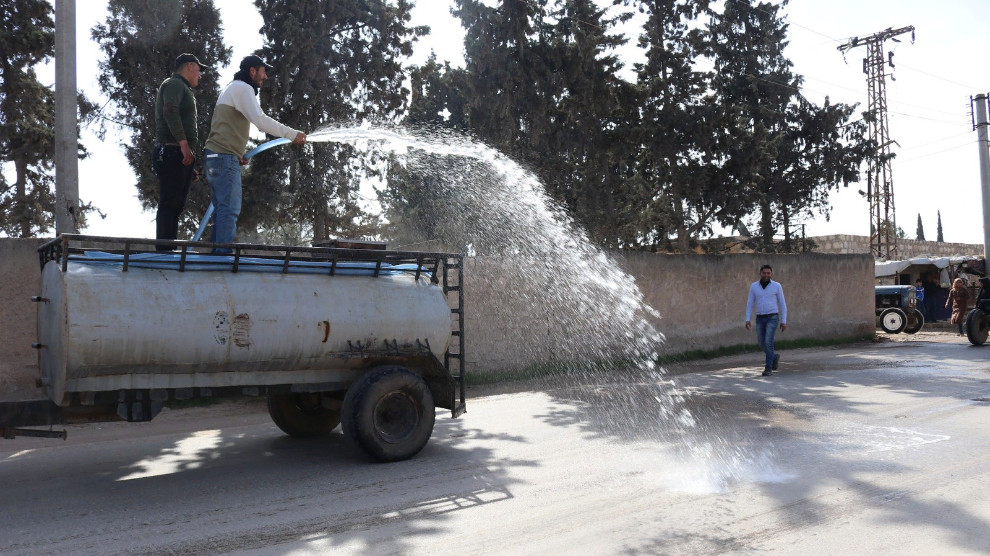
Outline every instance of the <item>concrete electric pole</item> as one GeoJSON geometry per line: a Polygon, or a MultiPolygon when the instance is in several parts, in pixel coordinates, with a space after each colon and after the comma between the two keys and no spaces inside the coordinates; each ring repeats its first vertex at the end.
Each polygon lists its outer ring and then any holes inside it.
{"type": "Polygon", "coordinates": [[[854,37],[837,49],[845,55],[847,51],[860,46],[867,46],[867,55],[863,62],[863,70],[867,75],[869,97],[868,106],[870,139],[877,148],[877,154],[868,161],[867,199],[870,205],[871,232],[870,247],[874,257],[890,260],[896,256],[897,232],[892,179],[890,146],[892,142],[889,133],[885,84],[887,75],[885,69],[887,64],[894,68],[892,51],[885,60],[882,44],[889,39],[899,42],[894,36],[910,32],[914,42],[914,26],[896,29],[890,28],[866,37],[854,37]]]}
{"type": "Polygon", "coordinates": [[[988,141],[988,99],[990,95],[980,94],[975,97],[976,129],[978,136],[979,156],[983,209],[984,245],[984,260],[990,260],[990,141],[988,141]]]}
{"type": "Polygon", "coordinates": [[[79,199],[78,192],[77,90],[76,79],[76,9],[75,0],[56,0],[55,6],[55,144],[54,144],[56,204],[55,210],[56,234],[77,232],[79,199]]]}

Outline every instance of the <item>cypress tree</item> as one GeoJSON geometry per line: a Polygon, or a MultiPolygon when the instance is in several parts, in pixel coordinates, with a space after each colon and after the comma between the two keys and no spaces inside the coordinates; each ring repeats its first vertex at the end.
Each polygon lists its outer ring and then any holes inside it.
{"type": "MultiPolygon", "coordinates": [[[[205,65],[215,68],[230,63],[230,49],[223,44],[220,15],[212,0],[109,0],[107,20],[93,28],[92,35],[105,55],[98,80],[102,92],[110,99],[111,113],[109,117],[121,127],[127,137],[121,145],[129,165],[136,175],[138,197],[144,207],[150,209],[157,206],[159,184],[151,168],[151,155],[155,141],[155,100],[159,85],[173,73],[175,57],[182,53],[193,53],[205,65]]],[[[199,85],[195,88],[200,144],[194,154],[198,168],[202,169],[202,148],[209,134],[210,122],[219,92],[219,77],[215,69],[203,72],[199,85]]],[[[180,220],[180,229],[192,234],[209,204],[209,189],[203,177],[191,187],[186,209],[180,220]]]]}
{"type": "MultiPolygon", "coordinates": [[[[54,224],[54,92],[38,80],[34,67],[54,57],[54,26],[51,3],[43,0],[7,0],[0,8],[0,98],[0,164],[11,164],[15,182],[9,183],[0,171],[0,234],[16,237],[31,237],[49,232],[54,224]]],[[[77,214],[80,226],[85,227],[85,215],[93,209],[89,203],[82,203],[77,214]]],[[[84,118],[94,105],[81,95],[77,95],[84,118]]],[[[88,154],[80,143],[80,159],[88,154]]]]}
{"type": "Polygon", "coordinates": [[[937,211],[937,237],[936,241],[940,243],[944,241],[942,224],[941,220],[940,211],[937,211]]]}
{"type": "Polygon", "coordinates": [[[708,7],[708,1],[686,0],[650,0],[637,3],[648,18],[639,39],[639,47],[646,51],[646,61],[635,66],[639,91],[640,119],[634,133],[639,147],[636,153],[636,180],[647,194],[641,232],[654,249],[674,235],[677,250],[689,252],[691,239],[710,227],[719,211],[734,194],[733,190],[708,179],[707,157],[703,154],[711,148],[710,141],[715,131],[712,127],[712,107],[703,97],[712,74],[695,70],[695,55],[704,49],[703,33],[694,22],[708,7]]]}
{"type": "Polygon", "coordinates": [[[716,72],[712,84],[712,101],[719,107],[718,126],[711,152],[719,167],[713,174],[717,181],[735,190],[735,196],[722,212],[723,224],[733,223],[740,212],[755,207],[759,214],[759,249],[769,251],[778,249],[773,240],[776,231],[782,227],[785,235],[784,250],[790,250],[791,220],[795,215],[819,211],[827,213],[827,196],[830,188],[858,180],[858,167],[868,153],[863,122],[849,123],[855,107],[828,102],[820,107],[804,99],[799,92],[804,78],[792,72],[792,64],[784,53],[788,27],[779,13],[787,1],[778,4],[736,0],[725,3],[722,13],[714,15],[709,31],[716,72]]]}
{"type": "MultiPolygon", "coordinates": [[[[411,4],[405,0],[300,0],[289,3],[272,0],[255,0],[263,19],[264,46],[258,53],[276,68],[261,90],[261,103],[270,115],[285,124],[309,133],[331,126],[347,125],[362,121],[396,123],[407,106],[409,91],[402,85],[407,76],[401,63],[412,53],[412,41],[428,29],[409,27],[411,4]]],[[[371,234],[376,221],[361,210],[358,192],[361,181],[378,175],[382,159],[373,153],[362,159],[352,146],[332,143],[314,143],[261,153],[244,185],[246,199],[254,199],[242,214],[245,227],[276,229],[302,222],[316,240],[338,235],[350,236],[371,234]]]]}
{"type": "Polygon", "coordinates": [[[921,217],[919,212],[917,220],[916,239],[920,241],[925,241],[925,236],[921,217]]]}

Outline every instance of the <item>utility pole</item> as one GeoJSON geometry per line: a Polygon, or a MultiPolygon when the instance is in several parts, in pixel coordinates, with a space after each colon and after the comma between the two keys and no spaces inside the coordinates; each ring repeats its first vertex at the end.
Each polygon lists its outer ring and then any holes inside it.
{"type": "Polygon", "coordinates": [[[895,29],[890,28],[866,37],[854,37],[837,48],[844,56],[847,51],[860,46],[867,46],[867,55],[863,62],[863,71],[867,74],[869,131],[870,139],[879,151],[868,162],[867,196],[870,207],[870,248],[874,257],[889,260],[896,256],[897,233],[892,176],[889,132],[885,84],[887,75],[885,69],[887,64],[894,68],[892,51],[884,58],[883,43],[889,39],[899,43],[895,36],[910,32],[914,43],[914,26],[895,29]]]}
{"type": "Polygon", "coordinates": [[[54,153],[56,176],[55,182],[56,196],[55,218],[56,222],[56,234],[77,232],[79,199],[78,192],[77,90],[76,73],[76,9],[75,0],[55,0],[55,136],[54,153]]]}
{"type": "Polygon", "coordinates": [[[990,141],[988,141],[988,94],[980,94],[975,97],[976,111],[976,121],[975,128],[978,134],[979,157],[983,208],[984,245],[984,260],[990,260],[990,141]]]}

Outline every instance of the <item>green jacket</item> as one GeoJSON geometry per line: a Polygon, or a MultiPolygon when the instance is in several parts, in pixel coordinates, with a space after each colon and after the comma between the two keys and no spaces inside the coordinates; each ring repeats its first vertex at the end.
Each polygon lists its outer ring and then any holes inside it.
{"type": "Polygon", "coordinates": [[[155,109],[156,139],[161,144],[176,144],[182,140],[188,141],[189,148],[193,150],[198,146],[197,108],[194,94],[188,82],[181,75],[175,74],[163,81],[158,90],[155,109]]]}

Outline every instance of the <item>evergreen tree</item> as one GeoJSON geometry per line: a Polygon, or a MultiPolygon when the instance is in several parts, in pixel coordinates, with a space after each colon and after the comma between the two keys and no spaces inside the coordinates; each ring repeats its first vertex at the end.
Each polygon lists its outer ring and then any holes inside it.
{"type": "Polygon", "coordinates": [[[612,32],[616,24],[629,16],[606,17],[606,11],[590,0],[529,1],[525,0],[503,0],[493,8],[478,0],[457,0],[453,12],[464,24],[466,63],[462,91],[471,132],[534,171],[544,184],[551,197],[565,205],[573,217],[599,243],[616,246],[630,243],[636,236],[621,224],[629,219],[625,213],[629,208],[626,178],[629,169],[627,111],[631,107],[632,88],[615,76],[621,64],[611,51],[626,41],[612,32]]]}
{"type": "Polygon", "coordinates": [[[731,216],[730,225],[755,207],[759,209],[759,236],[762,249],[771,249],[774,232],[772,196],[768,189],[770,168],[778,154],[783,131],[786,127],[787,108],[794,91],[798,90],[800,78],[791,72],[791,63],[784,54],[787,27],[778,14],[779,6],[763,2],[754,5],[748,0],[725,2],[722,13],[713,14],[708,29],[708,37],[715,69],[709,102],[717,107],[715,139],[710,150],[716,163],[713,179],[734,191],[730,204],[724,207],[725,216],[731,216]]]}
{"type": "MultiPolygon", "coordinates": [[[[311,133],[329,125],[341,125],[359,121],[396,122],[406,107],[409,91],[402,85],[407,76],[401,63],[412,51],[412,41],[427,29],[409,27],[411,4],[405,0],[300,0],[289,3],[272,0],[254,1],[265,22],[261,30],[266,42],[258,53],[275,67],[261,91],[261,101],[268,114],[287,125],[311,133]]],[[[374,222],[361,210],[358,193],[360,181],[376,176],[382,161],[372,154],[362,160],[352,146],[330,143],[311,143],[303,146],[261,153],[244,185],[245,207],[241,221],[243,226],[275,229],[298,222],[305,222],[316,240],[338,235],[368,235],[374,222]]]]}
{"type": "Polygon", "coordinates": [[[792,252],[792,221],[799,216],[811,216],[817,213],[829,214],[828,195],[832,187],[844,186],[859,180],[859,168],[870,151],[865,139],[866,125],[864,121],[850,122],[855,107],[842,104],[830,104],[828,97],[820,107],[798,95],[787,109],[786,128],[781,132],[778,153],[770,167],[767,192],[771,197],[779,215],[775,222],[779,222],[784,234],[783,251],[792,252]]]}
{"type": "MultiPolygon", "coordinates": [[[[38,81],[34,66],[49,60],[54,56],[54,26],[51,3],[43,0],[5,0],[0,3],[0,66],[0,164],[13,167],[14,182],[9,184],[0,171],[0,234],[18,237],[31,237],[49,232],[54,224],[54,91],[38,81]]],[[[93,208],[88,204],[82,204],[77,215],[80,226],[85,226],[85,215],[93,208]]],[[[78,94],[79,106],[84,116],[94,105],[78,94]]],[[[88,154],[80,143],[80,159],[88,154]]]]}
{"type": "Polygon", "coordinates": [[[786,1],[779,4],[736,0],[725,3],[722,13],[714,15],[709,30],[716,71],[712,84],[712,102],[719,107],[718,124],[712,152],[719,164],[714,179],[737,192],[721,214],[723,224],[729,224],[754,205],[759,213],[759,249],[777,250],[772,238],[781,227],[785,235],[784,250],[790,250],[791,220],[802,213],[827,212],[827,196],[830,188],[858,180],[858,166],[871,151],[864,140],[865,123],[849,121],[855,108],[827,101],[821,108],[800,96],[801,77],[791,71],[792,63],[784,54],[788,26],[779,14],[786,1]]]}
{"type": "MultiPolygon", "coordinates": [[[[230,49],[223,46],[221,17],[212,0],[109,0],[107,21],[92,28],[92,35],[105,54],[98,80],[101,90],[109,99],[113,108],[110,119],[126,130],[127,138],[122,144],[127,161],[137,178],[138,197],[144,207],[150,209],[157,206],[159,184],[151,169],[151,155],[155,141],[155,100],[159,85],[173,73],[175,57],[186,52],[196,55],[205,65],[215,68],[230,63],[230,49]]],[[[204,71],[196,91],[200,145],[195,154],[197,167],[202,168],[202,148],[209,134],[210,122],[219,92],[219,76],[215,70],[204,71]]],[[[187,207],[180,221],[180,228],[191,234],[196,228],[209,203],[209,189],[203,177],[191,187],[187,207]]]]}
{"type": "Polygon", "coordinates": [[[720,209],[729,203],[734,191],[708,178],[709,152],[713,135],[711,106],[703,98],[712,74],[695,70],[695,59],[705,46],[701,29],[696,24],[696,18],[708,8],[707,0],[645,0],[638,3],[640,11],[649,15],[638,43],[646,52],[646,62],[635,66],[639,91],[640,118],[634,132],[639,147],[636,157],[636,180],[649,195],[641,231],[646,241],[656,247],[672,235],[676,237],[676,249],[687,253],[690,249],[689,241],[710,228],[720,209]]]}
{"type": "Polygon", "coordinates": [[[413,67],[410,73],[411,89],[411,98],[407,113],[403,121],[404,126],[415,128],[443,128],[466,132],[468,128],[465,100],[463,95],[464,71],[450,67],[449,61],[441,65],[437,62],[435,52],[431,54],[424,66],[413,67]]]}
{"type": "Polygon", "coordinates": [[[920,241],[925,241],[925,236],[921,217],[919,212],[917,220],[916,239],[920,241]]]}
{"type": "Polygon", "coordinates": [[[940,243],[944,241],[942,224],[941,220],[940,211],[937,211],[937,237],[936,241],[940,243]]]}

